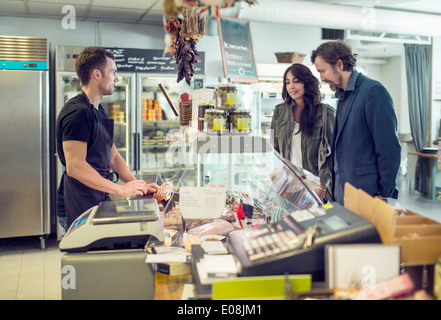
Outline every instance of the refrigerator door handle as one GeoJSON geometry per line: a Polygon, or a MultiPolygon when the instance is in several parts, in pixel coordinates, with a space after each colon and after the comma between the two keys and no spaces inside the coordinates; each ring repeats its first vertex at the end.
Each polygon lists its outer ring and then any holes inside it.
{"type": "Polygon", "coordinates": [[[133,133],[133,167],[132,169],[135,173],[137,169],[137,151],[138,147],[137,138],[137,134],[135,133],[133,133]]]}
{"type": "Polygon", "coordinates": [[[133,171],[138,172],[140,169],[140,152],[139,147],[140,147],[139,143],[140,135],[139,133],[133,133],[134,149],[133,147],[134,152],[133,171]]]}
{"type": "Polygon", "coordinates": [[[142,149],[141,143],[140,134],[138,131],[137,136],[137,171],[139,172],[141,169],[141,163],[140,159],[141,155],[141,147],[142,149]]]}

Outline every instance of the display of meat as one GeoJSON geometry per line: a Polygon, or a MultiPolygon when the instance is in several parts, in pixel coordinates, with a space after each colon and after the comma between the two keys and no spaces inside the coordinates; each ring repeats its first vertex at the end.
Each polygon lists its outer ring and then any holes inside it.
{"type": "Polygon", "coordinates": [[[230,232],[234,231],[235,230],[233,226],[228,222],[224,220],[218,219],[220,220],[215,220],[210,223],[202,225],[198,227],[189,230],[188,233],[192,235],[199,236],[199,237],[205,235],[213,235],[228,236],[230,232]]]}

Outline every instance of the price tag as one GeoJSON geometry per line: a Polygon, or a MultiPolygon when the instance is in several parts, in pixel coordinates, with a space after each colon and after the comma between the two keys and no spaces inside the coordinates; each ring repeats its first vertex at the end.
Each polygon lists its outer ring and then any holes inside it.
{"type": "Polygon", "coordinates": [[[226,202],[226,191],[225,187],[181,187],[179,191],[179,204],[181,213],[184,218],[204,219],[209,218],[218,218],[222,215],[226,202]]]}

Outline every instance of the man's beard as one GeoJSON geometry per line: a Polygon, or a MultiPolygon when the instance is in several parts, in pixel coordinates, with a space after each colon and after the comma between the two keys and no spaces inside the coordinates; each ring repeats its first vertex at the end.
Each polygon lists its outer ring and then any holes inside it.
{"type": "Polygon", "coordinates": [[[105,87],[101,85],[99,85],[99,91],[103,96],[108,95],[112,95],[114,90],[112,86],[110,87],[105,87]]]}
{"type": "Polygon", "coordinates": [[[327,82],[327,83],[332,91],[335,92],[337,89],[338,88],[337,85],[332,82],[327,82]]]}
{"type": "Polygon", "coordinates": [[[342,88],[343,84],[342,76],[334,67],[333,69],[334,75],[336,78],[338,83],[335,83],[331,81],[326,81],[326,82],[329,86],[332,91],[335,92],[337,89],[342,88]]]}

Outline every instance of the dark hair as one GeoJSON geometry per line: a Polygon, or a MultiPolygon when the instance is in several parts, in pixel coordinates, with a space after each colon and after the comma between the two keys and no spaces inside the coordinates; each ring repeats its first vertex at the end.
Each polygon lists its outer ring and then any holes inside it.
{"type": "Polygon", "coordinates": [[[99,69],[103,74],[107,61],[106,56],[114,60],[114,55],[103,48],[97,47],[87,47],[81,52],[75,62],[75,69],[78,76],[83,86],[89,84],[91,72],[95,69],[99,69]]]}
{"type": "Polygon", "coordinates": [[[324,61],[334,67],[336,63],[340,58],[343,64],[343,71],[353,71],[357,61],[357,54],[354,54],[350,45],[345,42],[341,40],[335,40],[322,43],[317,49],[312,51],[311,56],[311,62],[314,64],[317,56],[320,56],[324,61]]]}
{"type": "Polygon", "coordinates": [[[292,105],[293,101],[286,88],[286,77],[289,71],[302,83],[304,84],[304,108],[301,114],[299,130],[308,136],[312,133],[314,128],[317,110],[316,106],[321,103],[320,82],[312,73],[308,67],[302,64],[292,64],[285,72],[283,78],[284,84],[283,82],[282,97],[286,104],[292,105]]]}

